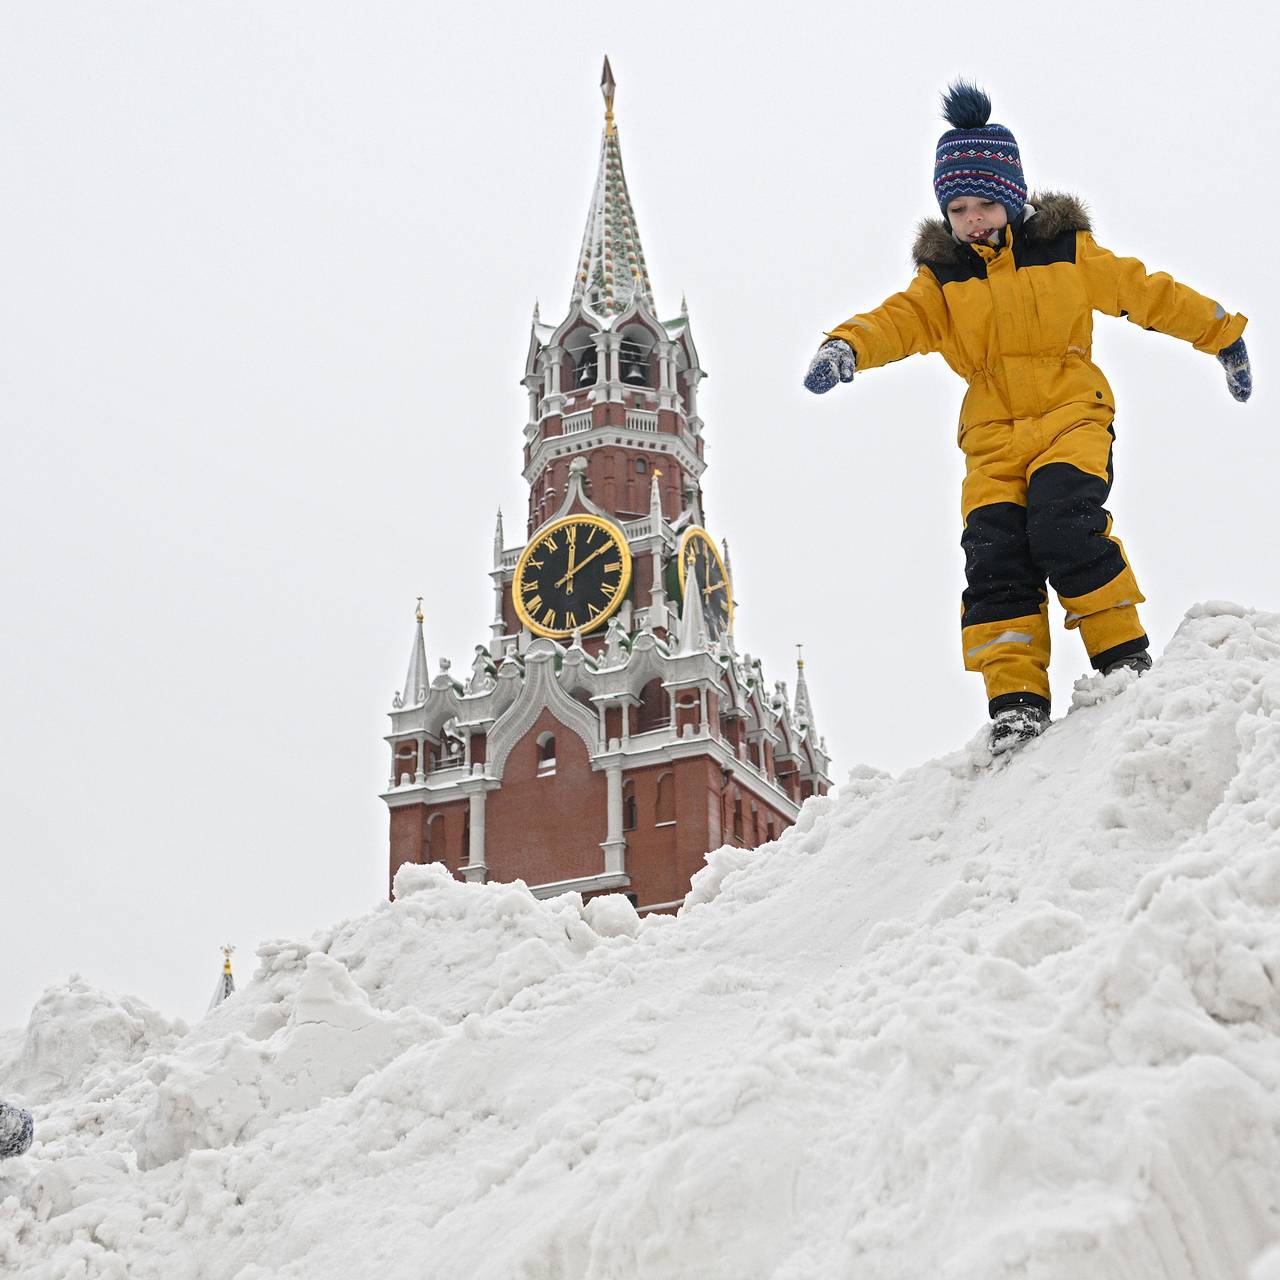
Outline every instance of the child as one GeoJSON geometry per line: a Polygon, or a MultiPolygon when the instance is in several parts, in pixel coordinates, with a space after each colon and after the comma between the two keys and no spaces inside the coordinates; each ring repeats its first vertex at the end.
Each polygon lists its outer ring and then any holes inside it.
{"type": "Polygon", "coordinates": [[[1111,486],[1114,403],[1111,387],[1090,358],[1094,309],[1186,340],[1223,363],[1230,393],[1240,402],[1251,395],[1251,371],[1241,335],[1247,321],[1164,274],[1149,275],[1137,259],[1117,257],[1094,242],[1084,206],[1073,196],[1047,193],[1028,200],[1017,143],[1007,127],[988,123],[991,102],[980,89],[959,81],[944,96],[944,115],[952,127],[937,144],[933,189],[946,221],[928,219],[920,225],[914,251],[918,274],[906,290],[832,330],[810,365],[804,385],[819,395],[860,372],[918,353],[939,352],[969,386],[960,413],[959,441],[968,469],[961,493],[966,576],[961,623],[965,668],[983,674],[992,722],[990,749],[996,755],[1039,735],[1049,722],[1050,700],[1046,579],[1058,593],[1069,629],[1079,629],[1093,667],[1105,674],[1126,666],[1142,672],[1152,664],[1136,605],[1144,600],[1104,505],[1111,486]]]}

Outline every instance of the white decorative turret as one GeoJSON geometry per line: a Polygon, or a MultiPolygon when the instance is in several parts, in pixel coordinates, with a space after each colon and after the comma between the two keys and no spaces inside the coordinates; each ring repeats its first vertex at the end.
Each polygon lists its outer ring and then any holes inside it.
{"type": "Polygon", "coordinates": [[[702,607],[702,589],[697,560],[691,554],[689,558],[685,584],[685,593],[680,614],[680,638],[677,656],[687,656],[691,654],[708,651],[710,639],[702,607]]]}
{"type": "Polygon", "coordinates": [[[504,547],[504,535],[503,518],[501,508],[497,512],[496,523],[493,544],[493,567],[498,570],[501,566],[504,547]]]}
{"type": "Polygon", "coordinates": [[[223,963],[220,975],[208,1008],[210,1013],[235,992],[236,988],[232,971],[231,956],[236,948],[232,945],[227,944],[222,947],[223,963]]]}
{"type": "Polygon", "coordinates": [[[414,707],[422,704],[426,699],[430,681],[423,630],[422,597],[418,597],[414,637],[403,690],[397,693],[393,701],[394,708],[414,707]]]}
{"type": "Polygon", "coordinates": [[[814,720],[809,693],[805,676],[805,664],[801,652],[802,646],[797,645],[798,652],[796,689],[793,712],[797,726],[802,729],[808,729],[812,735],[815,731],[814,720]]]}

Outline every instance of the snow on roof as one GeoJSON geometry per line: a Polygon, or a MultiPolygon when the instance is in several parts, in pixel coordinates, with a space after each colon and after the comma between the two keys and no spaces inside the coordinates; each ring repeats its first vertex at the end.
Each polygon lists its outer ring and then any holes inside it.
{"type": "Polygon", "coordinates": [[[0,1262],[19,1275],[93,1275],[168,1276],[175,1258],[200,1258],[212,1280],[265,1280],[269,1276],[660,1276],[670,1280],[781,1276],[1242,1278],[1273,1237],[1280,1186],[1280,821],[1280,617],[1220,604],[1193,609],[1152,672],[1080,679],[1071,711],[1020,753],[992,764],[983,739],[895,778],[860,766],[836,795],[807,801],[795,826],[763,849],[713,851],[677,918],[638,918],[624,897],[534,899],[521,884],[459,884],[437,865],[401,868],[396,899],[303,941],[264,944],[253,980],[190,1030],[80,983],[48,993],[0,1066],[8,1101],[36,1112],[35,1146],[0,1167],[0,1262]]]}

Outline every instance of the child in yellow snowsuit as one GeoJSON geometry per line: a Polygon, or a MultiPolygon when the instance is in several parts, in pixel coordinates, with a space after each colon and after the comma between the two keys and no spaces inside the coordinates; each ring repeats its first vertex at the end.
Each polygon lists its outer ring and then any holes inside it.
{"type": "Polygon", "coordinates": [[[819,394],[860,372],[918,353],[939,352],[969,386],[960,414],[959,441],[968,468],[961,495],[967,588],[963,595],[962,634],[965,667],[983,674],[993,724],[991,746],[997,753],[1037,735],[1048,724],[1050,701],[1046,579],[1059,595],[1069,628],[1078,628],[1095,669],[1149,668],[1148,641],[1135,606],[1144,600],[1104,504],[1111,486],[1114,401],[1110,386],[1091,359],[1092,313],[1096,310],[1184,339],[1224,363],[1232,396],[1244,401],[1251,392],[1251,374],[1241,335],[1246,321],[1162,273],[1150,275],[1137,259],[1118,257],[1095,243],[1083,205],[1070,195],[1027,195],[1017,145],[1009,129],[988,122],[991,102],[983,92],[960,82],[943,99],[951,129],[939,140],[934,190],[946,219],[922,222],[914,250],[918,273],[905,291],[834,328],[811,364],[805,386],[819,394]]]}

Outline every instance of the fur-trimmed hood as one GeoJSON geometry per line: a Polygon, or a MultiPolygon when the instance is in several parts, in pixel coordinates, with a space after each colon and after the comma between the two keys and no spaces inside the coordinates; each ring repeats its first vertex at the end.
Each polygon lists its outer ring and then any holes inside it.
{"type": "MultiPolygon", "coordinates": [[[[1015,229],[1015,233],[1036,240],[1048,240],[1066,231],[1091,231],[1091,224],[1084,202],[1070,193],[1044,192],[1030,195],[1023,216],[1015,229]]],[[[932,262],[958,262],[966,260],[969,246],[955,239],[947,221],[940,218],[927,218],[919,224],[912,255],[917,266],[932,262]]]]}

